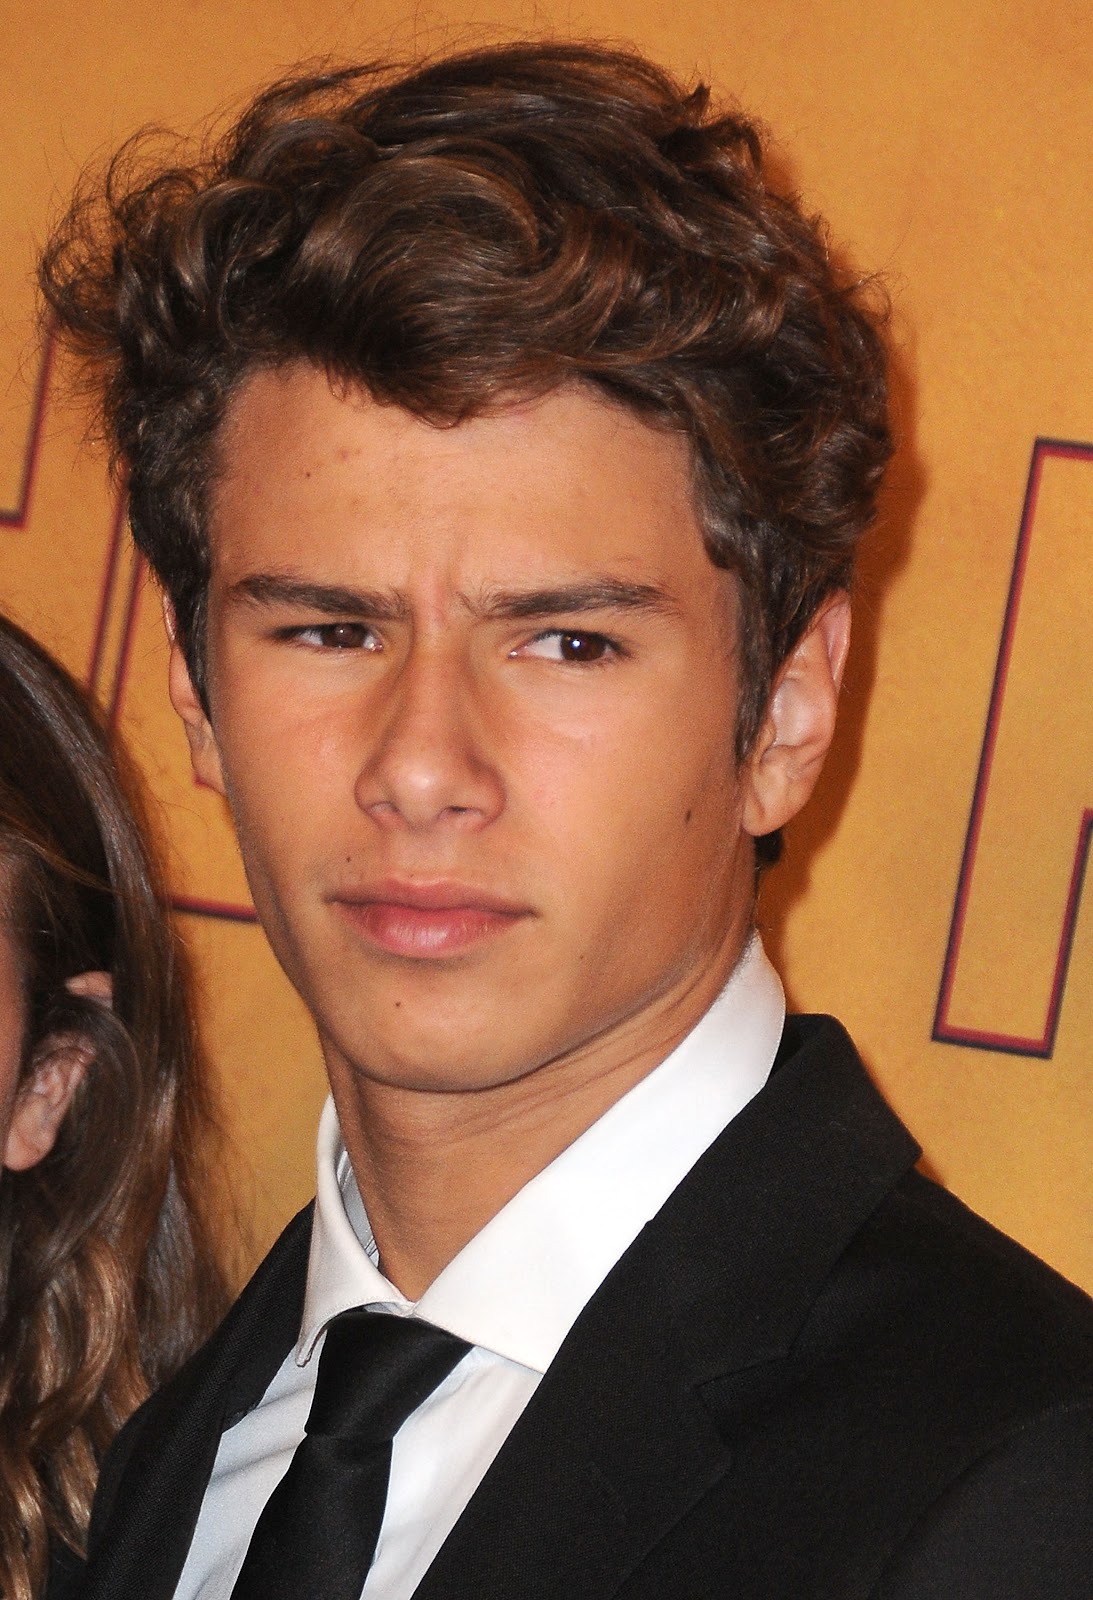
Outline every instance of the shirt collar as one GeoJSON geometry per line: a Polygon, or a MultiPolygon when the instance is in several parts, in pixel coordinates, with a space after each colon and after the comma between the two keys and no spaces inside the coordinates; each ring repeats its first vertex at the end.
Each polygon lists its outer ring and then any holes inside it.
{"type": "Polygon", "coordinates": [[[323,1108],[318,1137],[318,1185],[303,1320],[295,1359],[305,1365],[329,1319],[354,1305],[375,1305],[428,1320],[466,1340],[543,1374],[578,1316],[618,1260],[721,1131],[766,1082],[777,1050],[786,1013],[783,986],[754,935],[721,994],[676,1049],[517,1193],[444,1269],[415,1304],[406,1300],[380,1270],[367,1218],[342,1142],[332,1101],[323,1108]]]}

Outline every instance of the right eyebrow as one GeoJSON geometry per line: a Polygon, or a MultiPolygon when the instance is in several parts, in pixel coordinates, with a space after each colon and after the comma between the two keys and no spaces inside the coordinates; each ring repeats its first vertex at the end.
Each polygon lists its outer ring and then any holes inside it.
{"type": "Polygon", "coordinates": [[[389,593],[311,582],[273,573],[256,573],[243,578],[231,585],[227,596],[229,603],[237,602],[258,607],[292,607],[326,616],[345,618],[349,616],[384,622],[409,620],[409,610],[403,597],[389,593]]]}

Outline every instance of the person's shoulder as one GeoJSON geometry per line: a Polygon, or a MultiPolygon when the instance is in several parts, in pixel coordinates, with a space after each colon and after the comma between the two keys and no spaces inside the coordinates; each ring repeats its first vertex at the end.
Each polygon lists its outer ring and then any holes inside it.
{"type": "Polygon", "coordinates": [[[1027,1248],[982,1217],[947,1188],[915,1169],[898,1186],[892,1197],[892,1222],[919,1238],[943,1245],[946,1254],[964,1266],[975,1265],[988,1282],[1003,1290],[1015,1289],[1022,1295],[1057,1302],[1061,1310],[1074,1315],[1080,1325],[1093,1315],[1093,1298],[1027,1248]]]}
{"type": "Polygon", "coordinates": [[[1087,1600],[1093,1589],[1093,1397],[1060,1402],[1033,1418],[1014,1423],[996,1443],[952,1478],[905,1531],[891,1553],[870,1600],[940,1600],[944,1595],[976,1600],[1087,1600]]]}
{"type": "MultiPolygon", "coordinates": [[[[1093,1301],[1085,1292],[913,1166],[899,1177],[848,1243],[817,1304],[816,1338],[829,1319],[833,1328],[855,1328],[864,1353],[875,1345],[878,1358],[890,1359],[908,1393],[918,1384],[960,1412],[977,1396],[980,1404],[1019,1405],[1030,1415],[1062,1395],[1093,1393],[1093,1301]]],[[[812,1055],[824,1065],[856,1053],[848,1036],[834,1018],[787,1017],[785,1044],[797,1063],[812,1055]]]]}
{"type": "MultiPolygon", "coordinates": [[[[1086,1292],[975,1212],[950,1191],[909,1164],[851,1238],[826,1289],[842,1326],[850,1304],[874,1332],[888,1326],[891,1339],[912,1339],[921,1348],[938,1346],[961,1368],[973,1362],[984,1370],[984,1380],[1002,1383],[1031,1369],[1053,1373],[1056,1384],[1093,1383],[1093,1300],[1086,1292]],[[952,1333],[962,1328],[975,1338],[954,1344],[952,1333]]],[[[798,1070],[812,1058],[814,1082],[824,1080],[835,1063],[852,1063],[862,1084],[866,1075],[849,1035],[833,1017],[795,1015],[787,1016],[781,1056],[798,1070]]],[[[899,1122],[873,1087],[860,1103],[896,1127],[899,1122]]],[[[855,1075],[843,1072],[843,1088],[855,1075]]]]}
{"type": "Polygon", "coordinates": [[[919,1493],[906,1502],[917,1511],[895,1547],[876,1595],[888,1600],[957,1595],[963,1600],[1076,1600],[1089,1595],[1093,1560],[1093,1299],[924,1175],[911,1171],[882,1206],[847,1258],[851,1271],[869,1272],[881,1258],[899,1283],[896,1333],[889,1334],[883,1358],[899,1368],[888,1422],[900,1439],[893,1449],[919,1477],[919,1493]]]}
{"type": "Polygon", "coordinates": [[[83,1561],[76,1551],[62,1541],[53,1538],[50,1544],[47,1584],[43,1600],[76,1600],[84,1569],[83,1561]]]}
{"type": "Polygon", "coordinates": [[[115,1511],[119,1498],[124,1498],[126,1480],[141,1476],[143,1455],[170,1431],[194,1432],[211,1423],[213,1417],[226,1424],[258,1402],[272,1374],[297,1335],[301,1314],[313,1212],[310,1203],[288,1224],[212,1335],[167,1382],[151,1395],[128,1419],[105,1456],[92,1511],[88,1548],[94,1552],[102,1530],[115,1511]]]}
{"type": "Polygon", "coordinates": [[[903,1478],[909,1504],[939,1507],[973,1499],[975,1485],[1020,1483],[1026,1475],[1025,1460],[1053,1459],[1056,1486],[1072,1481],[1073,1492],[1093,1506],[1093,1301],[1079,1288],[915,1169],[903,1176],[851,1240],[816,1303],[801,1343],[814,1372],[837,1360],[847,1407],[883,1446],[883,1471],[903,1478]]]}
{"type": "Polygon", "coordinates": [[[169,1412],[183,1397],[188,1398],[197,1382],[207,1378],[219,1384],[241,1359],[246,1363],[258,1347],[288,1347],[296,1339],[301,1317],[314,1205],[309,1204],[291,1220],[254,1272],[215,1331],[191,1357],[136,1413],[133,1422],[148,1411],[169,1412]]]}
{"type": "Polygon", "coordinates": [[[915,1169],[904,1176],[862,1234],[859,1243],[862,1252],[879,1251],[899,1263],[908,1288],[913,1288],[920,1324],[942,1339],[945,1328],[966,1328],[974,1337],[977,1354],[965,1354],[1003,1384],[1019,1377],[1024,1385],[1032,1372],[1042,1372],[1048,1388],[1064,1390],[1072,1381],[1093,1394],[1093,1299],[1052,1267],[973,1211],[955,1195],[915,1169]]]}
{"type": "MultiPolygon", "coordinates": [[[[1070,1600],[1088,1596],[1093,1560],[1093,1301],[1085,1292],[910,1165],[847,1236],[788,1358],[795,1415],[808,1414],[823,1441],[826,1493],[851,1518],[868,1505],[885,1576],[871,1595],[889,1600],[932,1600],[956,1594],[963,1600],[1070,1600]]],[[[811,1060],[820,1079],[856,1060],[850,1039],[832,1018],[787,1019],[786,1064],[792,1071],[811,1060]]]]}

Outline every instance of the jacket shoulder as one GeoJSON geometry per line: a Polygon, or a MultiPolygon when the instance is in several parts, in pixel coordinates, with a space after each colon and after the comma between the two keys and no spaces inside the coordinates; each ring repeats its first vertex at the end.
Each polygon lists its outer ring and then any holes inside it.
{"type": "Polygon", "coordinates": [[[1093,1564],[1093,1398],[1054,1407],[1031,1423],[1017,1427],[993,1449],[955,1478],[908,1532],[890,1558],[871,1600],[924,1600],[953,1595],[972,1600],[1088,1600],[1093,1564]]]}
{"type": "MultiPolygon", "coordinates": [[[[721,1519],[734,1533],[717,1551],[718,1582],[746,1599],[801,1594],[894,1600],[1069,1600],[1085,1594],[1093,1497],[1093,1300],[915,1169],[911,1160],[881,1185],[857,1182],[894,1138],[892,1115],[866,1083],[849,1039],[831,1019],[788,1018],[783,1062],[771,1085],[781,1097],[762,1151],[767,1184],[760,1226],[782,1243],[764,1256],[766,1277],[753,1276],[753,1306],[781,1292],[803,1259],[814,1267],[808,1306],[784,1344],[703,1382],[701,1391],[733,1466],[705,1509],[708,1530],[721,1519]],[[1043,1563],[1044,1581],[1029,1582],[1035,1555],[1015,1556],[1054,1539],[1059,1559],[1043,1563]],[[973,1570],[995,1579],[1003,1568],[1014,1575],[1007,1587],[969,1586],[973,1570]],[[802,1118],[818,1131],[801,1163],[802,1118]],[[856,1181],[862,1203],[848,1209],[844,1196],[856,1181]],[[828,1249],[807,1255],[821,1233],[828,1249]],[[791,1251],[783,1237],[796,1217],[791,1251]],[[1065,1520],[1061,1503],[1080,1508],[1065,1520]]],[[[727,1313],[719,1298],[715,1329],[721,1338],[727,1313]]]]}
{"type": "Polygon", "coordinates": [[[849,1507],[869,1505],[887,1575],[877,1594],[895,1598],[959,1594],[967,1600],[1078,1596],[1076,1563],[1093,1552],[1093,1302],[1085,1293],[930,1180],[913,1170],[905,1175],[852,1240],[822,1293],[791,1360],[821,1429],[843,1442],[829,1462],[849,1507]],[[1029,1568],[1041,1546],[1040,1575],[1034,1584],[1029,1568]]]}
{"type": "Polygon", "coordinates": [[[147,1449],[157,1450],[164,1437],[199,1440],[202,1435],[217,1441],[222,1429],[257,1403],[297,1336],[302,1310],[313,1210],[310,1203],[288,1224],[215,1331],[167,1383],[149,1397],[128,1420],[112,1444],[104,1460],[94,1502],[89,1533],[89,1555],[93,1555],[130,1482],[143,1474],[147,1449]]]}
{"type": "Polygon", "coordinates": [[[1085,1292],[971,1210],[962,1200],[916,1171],[907,1173],[857,1238],[845,1262],[849,1273],[860,1271],[873,1261],[884,1257],[899,1277],[897,1295],[908,1310],[913,1306],[917,1337],[936,1352],[947,1351],[947,1361],[935,1374],[935,1382],[949,1365],[958,1372],[961,1385],[971,1381],[973,1367],[982,1373],[978,1388],[1043,1402],[1073,1394],[1093,1394],[1093,1301],[1085,1292]],[[953,1335],[959,1329],[968,1337],[954,1349],[953,1335]]]}

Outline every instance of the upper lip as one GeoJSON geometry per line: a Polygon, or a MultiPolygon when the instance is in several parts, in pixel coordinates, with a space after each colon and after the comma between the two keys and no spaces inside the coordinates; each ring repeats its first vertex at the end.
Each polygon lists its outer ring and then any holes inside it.
{"type": "Polygon", "coordinates": [[[422,880],[392,879],[365,885],[357,885],[337,890],[331,898],[338,902],[349,905],[390,904],[425,910],[478,910],[507,915],[525,915],[531,908],[484,888],[450,879],[422,880]]]}

